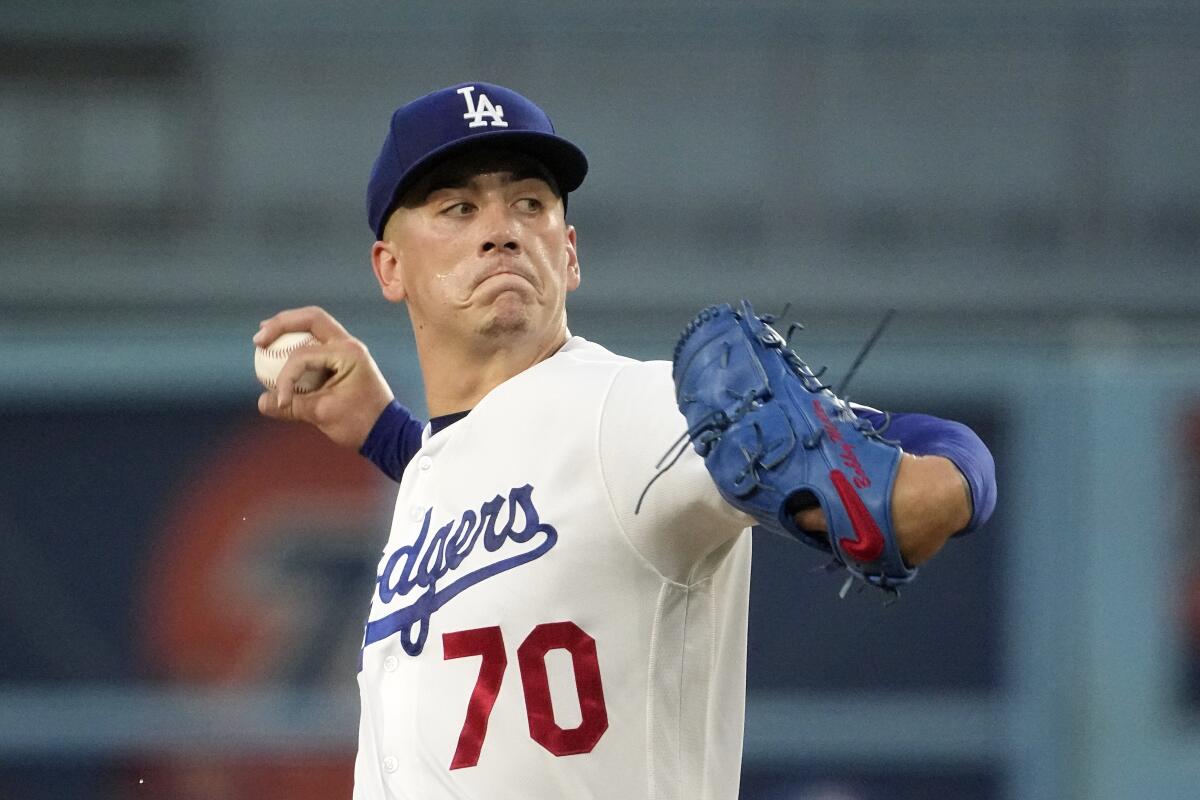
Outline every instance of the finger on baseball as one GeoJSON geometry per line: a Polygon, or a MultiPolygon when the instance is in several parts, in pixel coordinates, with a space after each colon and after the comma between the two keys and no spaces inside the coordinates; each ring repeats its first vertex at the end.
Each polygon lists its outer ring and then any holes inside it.
{"type": "Polygon", "coordinates": [[[260,322],[260,329],[253,337],[254,344],[262,346],[268,344],[284,333],[299,331],[310,331],[319,341],[326,342],[350,337],[348,332],[335,318],[322,308],[314,305],[300,308],[286,309],[260,322]]]}
{"type": "Polygon", "coordinates": [[[331,353],[320,347],[304,347],[292,352],[276,377],[276,394],[277,402],[280,407],[285,407],[293,401],[295,384],[305,372],[310,370],[332,372],[336,366],[336,360],[331,353]]]}

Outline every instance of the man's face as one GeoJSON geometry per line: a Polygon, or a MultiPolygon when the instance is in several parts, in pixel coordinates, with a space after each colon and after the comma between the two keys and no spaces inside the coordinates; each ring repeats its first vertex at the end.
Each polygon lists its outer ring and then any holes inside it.
{"type": "Polygon", "coordinates": [[[573,227],[565,223],[563,206],[550,177],[538,163],[523,156],[474,153],[446,161],[409,190],[385,227],[383,244],[395,258],[398,285],[388,299],[406,301],[415,328],[442,336],[464,337],[555,336],[565,327],[565,297],[580,284],[573,227]]]}

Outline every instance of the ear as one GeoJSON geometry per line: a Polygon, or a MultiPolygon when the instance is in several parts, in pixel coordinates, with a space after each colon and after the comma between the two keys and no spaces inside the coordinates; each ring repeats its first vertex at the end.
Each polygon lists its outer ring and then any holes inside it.
{"type": "Polygon", "coordinates": [[[406,296],[403,279],[403,272],[400,259],[396,252],[396,245],[390,241],[376,241],[371,250],[371,258],[373,270],[381,289],[383,295],[388,301],[396,303],[403,302],[406,296]]]}
{"type": "Polygon", "coordinates": [[[577,238],[576,229],[571,225],[567,225],[567,240],[566,246],[567,256],[567,291],[573,291],[580,285],[581,279],[580,269],[577,252],[577,238]]]}

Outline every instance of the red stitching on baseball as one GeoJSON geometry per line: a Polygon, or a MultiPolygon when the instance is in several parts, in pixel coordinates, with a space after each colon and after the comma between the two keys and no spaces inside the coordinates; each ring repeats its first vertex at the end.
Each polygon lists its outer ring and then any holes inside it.
{"type": "MultiPolygon", "coordinates": [[[[309,332],[305,337],[298,342],[286,348],[279,348],[271,347],[266,349],[260,348],[261,352],[270,359],[287,358],[292,352],[315,343],[319,345],[320,341],[309,332]]],[[[277,382],[274,377],[259,378],[268,389],[276,388],[277,382]]],[[[299,377],[294,385],[294,390],[300,394],[309,393],[310,389],[300,387],[299,382],[307,371],[299,377]]]]}
{"type": "Polygon", "coordinates": [[[283,349],[277,349],[272,347],[263,351],[266,355],[273,357],[281,357],[285,358],[296,350],[307,346],[313,342],[319,343],[312,334],[308,334],[306,338],[291,346],[283,349]]]}

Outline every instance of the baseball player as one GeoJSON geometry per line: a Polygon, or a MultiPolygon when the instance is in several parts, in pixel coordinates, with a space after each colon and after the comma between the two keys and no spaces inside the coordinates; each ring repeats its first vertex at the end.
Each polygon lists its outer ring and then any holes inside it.
{"type": "Polygon", "coordinates": [[[263,322],[254,341],[263,345],[285,331],[311,330],[323,344],[295,352],[258,406],[263,415],[312,423],[338,443],[357,448],[400,484],[390,534],[379,556],[357,673],[362,705],[354,796],[358,800],[470,798],[735,798],[738,792],[743,725],[751,525],[777,530],[825,550],[854,577],[889,591],[902,584],[954,534],[976,528],[988,518],[996,500],[991,455],[964,425],[921,415],[894,415],[883,435],[884,414],[845,406],[747,305],[707,308],[688,328],[672,362],[638,362],[569,332],[564,301],[581,282],[576,229],[566,221],[567,196],[583,182],[588,162],[532,101],[504,87],[477,82],[448,87],[397,109],[367,187],[373,270],[385,299],[407,306],[431,418],[422,423],[396,402],[365,347],[319,307],[286,310],[263,322]],[[315,393],[294,393],[294,380],[310,369],[325,369],[332,377],[315,393]],[[683,443],[670,470],[656,467],[664,453],[683,443]]]}

